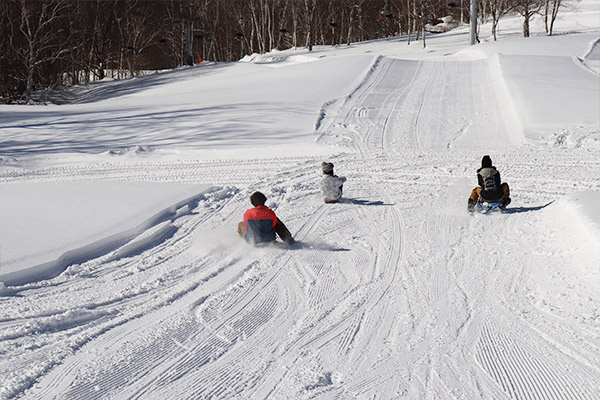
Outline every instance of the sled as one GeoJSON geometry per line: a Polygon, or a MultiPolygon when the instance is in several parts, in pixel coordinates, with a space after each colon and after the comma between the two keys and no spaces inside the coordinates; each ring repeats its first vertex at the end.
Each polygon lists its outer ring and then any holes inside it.
{"type": "Polygon", "coordinates": [[[502,207],[502,202],[491,202],[479,201],[478,204],[478,208],[480,213],[483,214],[488,214],[494,212],[499,212],[506,213],[507,211],[506,209],[502,207]]]}

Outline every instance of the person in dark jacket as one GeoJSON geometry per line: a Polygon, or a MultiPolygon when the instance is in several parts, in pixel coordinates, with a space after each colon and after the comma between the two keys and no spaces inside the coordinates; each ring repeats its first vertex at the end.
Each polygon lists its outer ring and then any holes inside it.
{"type": "Polygon", "coordinates": [[[275,242],[276,238],[276,234],[285,242],[290,245],[295,242],[291,234],[282,221],[278,219],[275,213],[265,205],[266,200],[266,196],[260,192],[255,192],[250,196],[250,200],[254,208],[248,209],[244,214],[244,220],[238,224],[238,234],[245,239],[248,244],[257,245],[275,242]]]}
{"type": "Polygon", "coordinates": [[[477,171],[478,182],[479,186],[473,189],[468,201],[468,210],[473,211],[475,206],[479,201],[490,202],[500,202],[503,204],[500,208],[504,209],[511,201],[509,187],[507,183],[501,183],[501,179],[499,171],[492,165],[492,161],[489,155],[485,155],[482,159],[481,167],[477,171]]]}

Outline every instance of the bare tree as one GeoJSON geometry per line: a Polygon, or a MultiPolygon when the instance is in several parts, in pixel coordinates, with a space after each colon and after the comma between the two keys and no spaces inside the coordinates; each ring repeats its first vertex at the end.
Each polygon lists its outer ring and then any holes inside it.
{"type": "Polygon", "coordinates": [[[315,15],[317,4],[317,0],[304,0],[305,21],[305,27],[307,34],[306,41],[306,45],[309,51],[313,51],[314,39],[314,33],[315,15]]]}
{"type": "Polygon", "coordinates": [[[421,0],[420,5],[420,12],[418,15],[418,20],[420,25],[420,29],[422,33],[422,36],[423,48],[426,48],[426,32],[425,28],[426,20],[426,16],[427,16],[424,2],[425,1],[421,0]]]}
{"type": "Polygon", "coordinates": [[[406,0],[406,4],[407,30],[407,34],[408,38],[407,43],[409,46],[411,42],[411,34],[413,31],[412,26],[414,19],[413,15],[411,12],[411,4],[410,0],[406,0]]]}
{"type": "Polygon", "coordinates": [[[258,48],[258,52],[262,53],[266,52],[265,45],[264,31],[261,23],[260,6],[261,6],[260,1],[262,0],[249,0],[248,4],[250,8],[250,13],[252,28],[251,37],[252,39],[256,38],[258,48]]]}
{"type": "Polygon", "coordinates": [[[275,23],[277,31],[276,49],[282,49],[290,46],[285,44],[287,36],[288,30],[286,27],[289,13],[289,7],[293,8],[293,2],[283,1],[280,5],[274,12],[276,13],[276,19],[275,23]]]}
{"type": "Polygon", "coordinates": [[[290,0],[289,3],[291,8],[290,9],[291,26],[292,30],[291,35],[292,35],[291,40],[291,46],[297,49],[298,43],[298,37],[300,25],[300,16],[301,8],[298,2],[294,0],[290,0]]]}
{"type": "Polygon", "coordinates": [[[114,11],[121,42],[121,57],[124,57],[131,77],[135,77],[135,72],[138,68],[137,62],[140,55],[145,49],[156,41],[160,31],[153,29],[153,25],[149,22],[151,18],[151,8],[145,7],[137,0],[126,1],[123,7],[115,7],[114,11]]]}
{"type": "Polygon", "coordinates": [[[7,2],[0,2],[0,37],[3,37],[0,41],[0,102],[10,102],[11,100],[14,84],[13,78],[11,77],[14,63],[14,56],[13,52],[16,46],[13,45],[14,33],[13,35],[14,30],[12,26],[12,17],[11,8],[7,2]]]}
{"type": "Polygon", "coordinates": [[[346,43],[349,45],[353,40],[354,28],[355,22],[356,22],[361,11],[361,7],[364,0],[346,0],[345,6],[348,10],[347,15],[348,26],[347,31],[346,43]]]}
{"type": "Polygon", "coordinates": [[[488,0],[488,4],[487,9],[492,19],[492,34],[495,42],[497,39],[497,29],[501,16],[505,15],[514,9],[515,3],[511,0],[488,0]]]}
{"type": "Polygon", "coordinates": [[[74,2],[69,15],[71,29],[69,35],[71,50],[70,54],[71,80],[73,84],[83,83],[87,84],[91,79],[102,80],[105,76],[105,70],[108,66],[109,60],[114,49],[114,27],[113,8],[115,3],[101,0],[74,2]]]}
{"type": "Polygon", "coordinates": [[[64,15],[63,13],[68,6],[67,0],[13,0],[16,4],[20,18],[18,30],[25,44],[22,51],[15,52],[21,59],[24,68],[25,94],[24,92],[26,102],[30,102],[35,82],[35,75],[42,65],[56,60],[69,50],[64,47],[65,42],[57,39],[57,27],[64,15]]]}
{"type": "MultiPolygon", "coordinates": [[[[311,50],[317,44],[349,43],[404,33],[409,33],[409,45],[413,35],[426,46],[425,24],[438,17],[441,9],[456,7],[458,0],[152,0],[0,0],[0,79],[1,101],[16,97],[13,93],[27,94],[22,97],[28,101],[34,88],[48,88],[61,82],[69,84],[86,83],[91,79],[102,79],[108,71],[116,71],[118,77],[133,77],[142,69],[156,69],[190,64],[196,55],[206,60],[221,61],[236,60],[248,52],[267,52],[274,48],[283,49],[304,44],[311,50]]],[[[494,28],[510,0],[481,0],[487,2],[485,9],[495,21],[494,28]]],[[[553,5],[560,6],[560,0],[542,0],[547,2],[548,30],[552,30],[553,5]]],[[[517,0],[524,3],[535,0],[517,0]]]]}
{"type": "Polygon", "coordinates": [[[562,0],[545,0],[544,11],[544,20],[546,33],[550,36],[552,36],[554,23],[558,15],[559,9],[563,6],[562,0]]]}
{"type": "Polygon", "coordinates": [[[544,4],[544,0],[517,0],[515,4],[515,11],[523,17],[523,22],[522,27],[523,37],[530,37],[530,20],[534,15],[539,13],[544,4]]]}
{"type": "Polygon", "coordinates": [[[422,36],[423,48],[426,48],[426,35],[425,27],[427,19],[432,19],[428,16],[432,12],[427,8],[432,8],[427,6],[424,0],[411,0],[407,0],[407,11],[409,15],[408,42],[410,46],[410,35],[414,32],[416,41],[418,41],[422,36]]]}

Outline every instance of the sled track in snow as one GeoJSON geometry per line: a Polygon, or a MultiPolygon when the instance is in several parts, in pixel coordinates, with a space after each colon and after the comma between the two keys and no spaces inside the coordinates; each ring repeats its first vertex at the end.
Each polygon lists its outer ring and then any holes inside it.
{"type": "MultiPolygon", "coordinates": [[[[548,332],[544,332],[544,325],[557,322],[563,325],[565,321],[544,320],[547,316],[538,312],[525,294],[530,278],[527,266],[536,265],[538,255],[533,251],[520,254],[514,250],[526,248],[514,245],[509,239],[500,238],[494,254],[487,254],[482,250],[478,259],[460,251],[457,256],[463,258],[457,265],[451,264],[454,279],[465,296],[469,318],[461,329],[459,339],[465,343],[471,343],[472,353],[467,360],[472,358],[478,368],[473,369],[473,374],[482,376],[482,382],[494,389],[499,389],[505,397],[517,399],[596,399],[600,398],[596,388],[599,379],[590,374],[590,366],[579,362],[577,353],[568,351],[568,344],[548,340],[548,332]],[[523,268],[506,270],[509,257],[512,261],[521,260],[526,264],[523,268]],[[472,270],[478,265],[486,266],[484,270],[472,270]],[[484,285],[484,276],[479,274],[485,274],[485,280],[494,285],[484,285]],[[455,268],[462,264],[461,270],[455,268]]],[[[469,230],[461,236],[461,242],[474,244],[484,233],[499,238],[503,235],[510,237],[514,235],[512,225],[508,223],[493,222],[488,216],[475,216],[470,223],[469,230]]]]}
{"type": "Polygon", "coordinates": [[[321,136],[322,140],[351,136],[351,144],[364,158],[374,154],[385,156],[412,151],[444,150],[459,146],[465,139],[480,138],[486,145],[501,148],[514,140],[506,132],[515,117],[506,111],[495,113],[485,112],[491,107],[503,110],[499,103],[505,100],[500,98],[492,84],[493,66],[490,61],[483,60],[471,62],[447,61],[443,62],[420,62],[383,58],[374,67],[373,71],[365,77],[365,82],[360,85],[338,113],[337,123],[332,124],[321,136]],[[473,99],[466,108],[447,100],[456,97],[473,99]],[[489,126],[495,126],[499,135],[491,140],[488,136],[489,126]],[[472,85],[461,85],[457,82],[467,81],[472,85]]]}
{"type": "MultiPolygon", "coordinates": [[[[293,292],[276,281],[282,270],[286,270],[292,256],[288,255],[280,262],[271,268],[267,275],[259,275],[252,279],[241,287],[241,292],[237,290],[225,292],[228,296],[219,299],[221,312],[227,312],[218,316],[219,325],[215,326],[213,320],[199,322],[185,317],[183,321],[173,320],[174,328],[168,328],[172,333],[165,338],[160,336],[155,340],[150,340],[151,345],[164,350],[155,352],[156,358],[143,356],[143,351],[132,353],[129,362],[96,377],[92,383],[79,385],[73,390],[59,389],[63,385],[71,385],[68,378],[73,370],[81,370],[85,358],[76,358],[66,363],[58,380],[44,385],[49,392],[57,390],[61,392],[67,391],[72,396],[94,398],[98,387],[130,387],[122,393],[129,393],[133,399],[142,396],[149,390],[155,391],[186,374],[195,375],[193,371],[220,358],[222,352],[226,355],[228,351],[236,351],[236,342],[241,338],[250,337],[274,316],[278,306],[286,302],[287,297],[293,299],[293,292]],[[279,288],[271,288],[274,284],[279,288]]],[[[95,344],[103,347],[102,342],[108,340],[106,347],[114,346],[117,342],[138,341],[138,335],[144,336],[143,332],[129,332],[126,323],[112,328],[118,339],[110,339],[114,334],[105,334],[100,340],[96,340],[95,344]]],[[[300,239],[311,230],[328,209],[323,205],[300,229],[297,236],[300,239]]],[[[194,284],[187,292],[176,297],[175,302],[197,303],[196,294],[201,288],[194,284]]],[[[215,376],[227,376],[227,379],[218,379],[223,386],[214,390],[219,391],[228,386],[227,381],[239,376],[240,372],[216,371],[215,376]]],[[[201,379],[195,384],[198,388],[197,394],[218,395],[207,390],[215,385],[211,376],[210,382],[205,382],[201,379]]],[[[254,263],[247,265],[233,260],[234,264],[222,266],[218,275],[210,277],[210,283],[227,269],[238,264],[242,272],[258,266],[254,263]]],[[[141,318],[149,320],[151,326],[161,320],[158,315],[164,315],[169,305],[141,318]],[[154,317],[150,315],[159,313],[154,317]]],[[[206,221],[201,219],[194,222],[188,228],[188,234],[206,221]]],[[[167,246],[160,246],[146,253],[162,253],[167,246]]],[[[238,281],[241,277],[240,273],[228,278],[230,283],[238,281]]],[[[199,307],[205,300],[200,300],[199,307]]],[[[216,288],[224,286],[217,284],[216,288]]],[[[192,221],[197,218],[189,217],[192,221]]]]}
{"type": "Polygon", "coordinates": [[[198,183],[208,183],[216,185],[241,185],[256,184],[257,178],[256,174],[260,173],[259,179],[271,178],[286,166],[290,168],[297,164],[306,162],[307,157],[282,157],[242,160],[221,159],[217,160],[203,160],[151,162],[121,161],[116,157],[107,157],[107,161],[103,162],[78,164],[55,167],[7,170],[0,172],[0,182],[44,182],[78,180],[134,180],[160,182],[198,183]],[[219,166],[228,173],[223,175],[217,171],[219,166]]]}
{"type": "Polygon", "coordinates": [[[500,333],[504,330],[489,322],[483,324],[481,339],[477,342],[475,358],[493,381],[497,383],[508,396],[513,399],[565,399],[600,399],[597,388],[589,388],[589,381],[578,381],[568,371],[562,370],[561,365],[554,365],[541,354],[537,354],[529,350],[506,334],[500,333]]]}
{"type": "MultiPolygon", "coordinates": [[[[275,327],[290,326],[289,315],[294,315],[295,299],[298,288],[287,279],[282,279],[282,270],[289,274],[289,268],[296,265],[291,262],[294,255],[287,255],[274,266],[252,286],[240,288],[248,294],[241,296],[247,300],[240,301],[240,294],[230,290],[224,293],[225,297],[219,299],[218,304],[225,309],[219,315],[220,327],[225,325],[241,333],[245,337],[243,346],[232,346],[208,365],[201,377],[192,383],[194,396],[221,398],[244,389],[245,385],[252,385],[244,377],[250,375],[241,365],[245,364],[247,358],[255,359],[256,355],[251,349],[256,348],[250,343],[259,339],[253,337],[256,331],[261,330],[261,346],[277,343],[277,328],[270,334],[265,333],[266,326],[271,326],[275,327]],[[284,314],[279,310],[285,310],[284,314]],[[226,299],[231,298],[231,302],[226,299]]],[[[299,229],[298,238],[302,239],[305,234],[310,231],[327,210],[327,206],[321,206],[319,210],[299,229]]],[[[190,367],[188,371],[202,368],[203,364],[196,359],[192,363],[195,368],[190,367]]]]}
{"type": "MultiPolygon", "coordinates": [[[[368,329],[362,330],[363,325],[371,325],[370,315],[376,314],[375,309],[383,306],[381,300],[388,295],[388,290],[396,284],[403,246],[401,244],[390,251],[385,251],[385,260],[371,259],[367,271],[380,271],[381,275],[377,276],[375,285],[369,284],[366,293],[370,293],[366,297],[359,286],[354,286],[348,291],[341,293],[342,297],[336,301],[337,305],[328,299],[317,310],[322,309],[325,313],[319,319],[319,323],[301,332],[297,338],[291,342],[288,349],[278,356],[276,371],[282,371],[259,387],[256,393],[256,398],[271,397],[277,398],[284,395],[283,389],[292,383],[295,375],[303,362],[316,362],[312,357],[306,358],[311,349],[320,349],[335,352],[340,367],[345,364],[344,360],[355,362],[361,359],[365,361],[370,358],[370,341],[383,339],[371,337],[368,329]],[[354,299],[359,303],[349,308],[345,303],[354,299]],[[341,311],[343,318],[338,316],[341,311]],[[286,369],[281,368],[287,365],[286,369]]],[[[385,208],[392,222],[387,230],[402,243],[402,224],[391,206],[385,208]]],[[[327,285],[330,278],[314,272],[318,285],[327,285]]],[[[353,376],[359,371],[347,371],[354,380],[360,376],[353,376]]],[[[358,223],[361,219],[356,213],[351,213],[358,223]]],[[[313,307],[318,305],[319,301],[313,301],[313,307]]],[[[329,265],[325,261],[322,265],[329,265]]]]}
{"type": "MultiPolygon", "coordinates": [[[[182,283],[180,278],[203,267],[205,260],[191,265],[184,262],[177,269],[169,271],[170,280],[161,279],[164,283],[161,288],[162,294],[155,299],[156,294],[150,285],[146,290],[124,296],[119,293],[108,301],[98,304],[78,305],[98,310],[106,309],[108,315],[114,315],[105,322],[101,321],[89,327],[84,331],[86,339],[80,344],[81,348],[74,348],[78,353],[66,358],[57,369],[46,376],[40,386],[41,390],[33,392],[33,398],[44,398],[51,393],[65,393],[76,398],[96,398],[102,394],[97,390],[127,385],[130,378],[163,363],[166,353],[153,351],[148,353],[146,345],[131,354],[129,361],[106,371],[94,371],[94,379],[86,379],[85,372],[88,368],[89,360],[85,350],[85,344],[92,340],[102,348],[122,348],[124,343],[135,342],[144,328],[130,329],[130,323],[140,319],[147,320],[149,315],[169,309],[171,304],[181,298],[194,293],[199,283],[182,283]],[[81,382],[73,388],[73,380],[81,382]],[[126,310],[138,310],[133,313],[126,310]]],[[[143,255],[151,266],[144,270],[146,274],[154,270],[159,274],[162,268],[167,268],[180,258],[182,253],[187,246],[185,242],[190,232],[200,224],[206,223],[214,214],[206,213],[190,219],[173,237],[157,247],[147,250],[143,255]]],[[[113,281],[118,282],[133,278],[132,268],[142,271],[135,266],[141,262],[139,258],[111,261],[110,255],[93,260],[81,266],[90,269],[89,273],[83,273],[80,278],[75,274],[67,286],[79,291],[78,285],[87,286],[86,281],[92,278],[100,282],[113,281]],[[105,265],[102,260],[109,258],[105,265]]],[[[169,336],[160,339],[157,344],[161,348],[167,348],[172,342],[169,336]]],[[[200,276],[204,275],[199,282],[211,279],[211,272],[200,272],[200,276]]],[[[51,292],[52,287],[42,288],[41,295],[51,292]]],[[[220,209],[229,203],[225,201],[220,204],[220,209]]],[[[182,329],[182,336],[187,333],[187,329],[182,329]]],[[[93,354],[92,359],[101,354],[93,354]]]]}

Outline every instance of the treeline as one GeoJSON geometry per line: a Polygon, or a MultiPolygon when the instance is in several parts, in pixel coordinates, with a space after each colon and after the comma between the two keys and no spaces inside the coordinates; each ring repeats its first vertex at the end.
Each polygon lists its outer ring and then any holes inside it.
{"type": "MultiPolygon", "coordinates": [[[[0,102],[31,102],[33,94],[46,93],[62,85],[86,84],[91,80],[101,80],[108,75],[117,78],[132,77],[142,71],[172,68],[204,60],[217,61],[234,61],[248,54],[302,46],[348,44],[354,42],[405,34],[424,41],[426,24],[438,22],[440,17],[451,16],[460,24],[469,19],[469,2],[465,0],[0,0],[0,102]]],[[[499,17],[513,10],[528,18],[545,9],[546,20],[553,22],[561,0],[480,0],[480,16],[483,21],[493,20],[495,29],[499,17]]]]}

